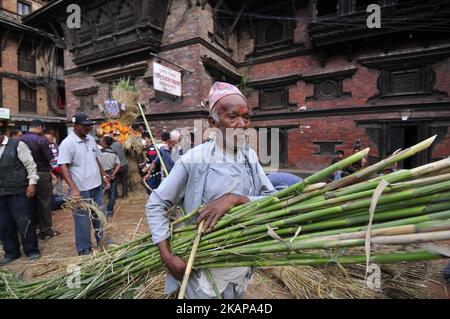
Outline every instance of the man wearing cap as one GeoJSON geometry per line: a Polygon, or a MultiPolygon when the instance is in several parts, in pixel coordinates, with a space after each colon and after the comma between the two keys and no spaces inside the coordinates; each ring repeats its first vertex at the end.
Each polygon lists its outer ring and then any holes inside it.
{"type": "Polygon", "coordinates": [[[2,243],[5,254],[4,258],[0,260],[0,266],[6,265],[21,256],[20,248],[19,237],[25,254],[29,259],[35,259],[40,257],[36,232],[32,219],[32,205],[31,198],[36,194],[36,185],[39,179],[36,170],[36,165],[33,160],[32,154],[26,144],[16,139],[10,139],[2,132],[0,127],[0,239],[2,243]]]}
{"type": "MultiPolygon", "coordinates": [[[[181,135],[180,130],[175,129],[170,132],[169,138],[164,145],[159,148],[159,151],[164,165],[169,175],[175,163],[175,162],[182,153],[182,149],[178,148],[174,149],[174,146],[180,141],[181,135]],[[175,159],[173,155],[176,151],[175,159]]],[[[161,166],[160,159],[158,155],[147,170],[146,168],[146,172],[151,172],[156,168],[161,166]]]]}
{"type": "Polygon", "coordinates": [[[59,234],[60,233],[52,229],[52,212],[51,208],[53,192],[51,170],[52,170],[51,163],[53,158],[53,154],[49,146],[48,140],[43,136],[44,132],[44,124],[41,120],[37,119],[30,122],[30,130],[19,139],[30,148],[34,161],[37,166],[37,172],[39,179],[36,188],[36,195],[34,201],[34,211],[36,223],[38,223],[40,231],[39,236],[42,239],[47,239],[59,234]]]}
{"type": "MultiPolygon", "coordinates": [[[[61,165],[62,174],[70,188],[72,197],[80,196],[85,199],[93,199],[103,211],[104,210],[103,195],[103,186],[109,187],[110,176],[106,174],[99,160],[101,153],[94,139],[89,133],[94,122],[84,113],[76,113],[72,120],[74,127],[73,132],[63,140],[59,148],[58,165],[61,165]]],[[[90,216],[88,211],[80,210],[74,210],[73,213],[75,229],[76,243],[76,248],[79,255],[87,255],[92,253],[91,234],[91,221],[93,226],[96,240],[98,244],[102,238],[103,232],[100,221],[96,216],[90,216]]]]}
{"type": "MultiPolygon", "coordinates": [[[[216,223],[227,211],[233,207],[275,192],[274,188],[264,173],[256,154],[245,142],[243,132],[250,127],[249,110],[246,99],[236,87],[227,83],[215,82],[209,93],[210,115],[208,119],[210,126],[216,129],[217,133],[215,140],[207,142],[191,149],[176,162],[170,174],[151,195],[146,206],[146,214],[153,241],[159,248],[160,256],[170,273],[166,282],[166,293],[173,293],[178,287],[186,269],[186,262],[172,253],[169,243],[170,232],[168,212],[173,205],[180,204],[185,212],[190,212],[202,205],[198,219],[189,221],[195,223],[205,219],[204,231],[208,232],[213,230],[216,223]],[[239,136],[227,134],[227,129],[239,136]]],[[[210,270],[215,283],[223,298],[237,298],[243,295],[251,275],[251,270],[247,267],[223,268],[210,270]]],[[[186,294],[186,298],[216,298],[216,294],[205,272],[193,270],[188,283],[186,294]]]]}

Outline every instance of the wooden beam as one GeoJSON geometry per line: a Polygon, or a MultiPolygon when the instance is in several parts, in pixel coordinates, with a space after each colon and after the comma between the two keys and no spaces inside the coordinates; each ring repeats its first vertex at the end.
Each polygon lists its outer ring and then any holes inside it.
{"type": "Polygon", "coordinates": [[[231,27],[229,32],[231,35],[233,31],[243,12],[247,5],[248,1],[249,0],[246,0],[242,6],[237,17],[236,18],[231,27]]]}
{"type": "Polygon", "coordinates": [[[47,60],[50,64],[50,61],[53,61],[53,59],[55,52],[56,48],[56,44],[53,44],[50,51],[49,50],[48,60],[47,60]]]}
{"type": "Polygon", "coordinates": [[[3,51],[5,49],[6,45],[6,41],[9,35],[10,29],[8,28],[7,27],[5,35],[2,38],[1,47],[1,51],[3,51]]]}
{"type": "Polygon", "coordinates": [[[55,26],[52,22],[49,22],[48,24],[54,35],[58,38],[62,38],[60,34],[57,30],[55,26]]]}
{"type": "Polygon", "coordinates": [[[36,52],[36,57],[38,58],[40,54],[40,52],[42,48],[44,41],[45,40],[41,38],[41,40],[40,40],[38,48],[36,52]]]}
{"type": "Polygon", "coordinates": [[[22,43],[24,35],[24,32],[21,32],[20,35],[19,40],[17,46],[17,52],[19,52],[20,47],[22,43]]]}

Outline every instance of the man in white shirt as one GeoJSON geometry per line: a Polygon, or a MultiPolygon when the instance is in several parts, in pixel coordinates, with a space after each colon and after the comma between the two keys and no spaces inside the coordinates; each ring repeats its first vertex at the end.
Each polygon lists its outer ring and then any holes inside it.
{"type": "MultiPolygon", "coordinates": [[[[103,211],[104,210],[103,195],[103,186],[109,189],[110,176],[106,174],[99,160],[101,153],[94,139],[89,133],[94,122],[90,120],[86,114],[82,113],[76,113],[72,120],[74,124],[74,130],[61,144],[59,150],[58,163],[61,167],[63,176],[71,190],[71,195],[75,197],[80,196],[85,199],[93,199],[103,211]]],[[[92,253],[91,234],[91,228],[90,224],[92,223],[97,244],[100,242],[103,236],[103,231],[100,221],[97,216],[89,216],[89,212],[82,210],[74,210],[73,214],[75,226],[76,244],[76,248],[79,255],[87,255],[92,253]]]]}

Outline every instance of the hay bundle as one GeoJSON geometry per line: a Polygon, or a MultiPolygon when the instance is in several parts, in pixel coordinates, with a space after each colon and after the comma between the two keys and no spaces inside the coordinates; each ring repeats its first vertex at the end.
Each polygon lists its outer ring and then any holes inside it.
{"type": "Polygon", "coordinates": [[[123,145],[129,165],[128,173],[129,189],[134,190],[141,189],[141,176],[139,171],[138,164],[145,161],[144,151],[141,142],[140,133],[132,129],[131,126],[134,121],[140,114],[137,104],[138,103],[139,93],[136,87],[132,84],[129,78],[127,80],[123,79],[113,85],[112,96],[120,106],[120,115],[117,121],[109,118],[103,123],[97,131],[97,135],[100,137],[107,134],[114,134],[119,142],[123,145]]]}
{"type": "Polygon", "coordinates": [[[330,264],[322,268],[307,266],[298,266],[270,267],[257,271],[258,277],[276,278],[296,299],[381,299],[427,299],[431,297],[427,290],[427,282],[432,281],[440,283],[441,269],[435,264],[428,262],[417,262],[413,263],[400,263],[395,265],[381,264],[381,289],[371,289],[366,286],[366,272],[365,266],[359,264],[342,266],[330,264]]]}
{"type": "Polygon", "coordinates": [[[96,219],[100,221],[101,229],[99,230],[94,229],[95,232],[103,232],[102,238],[99,244],[99,247],[103,248],[107,246],[107,244],[111,237],[111,227],[104,213],[93,199],[86,199],[79,197],[65,196],[64,199],[63,209],[74,210],[84,210],[88,212],[92,219],[96,219]]]}
{"type": "Polygon", "coordinates": [[[113,86],[112,95],[113,98],[118,101],[120,105],[124,106],[120,115],[119,120],[124,126],[131,126],[133,122],[139,115],[139,110],[137,106],[138,99],[139,97],[139,93],[136,87],[130,83],[130,79],[126,80],[122,80],[117,83],[113,86]]]}
{"type": "Polygon", "coordinates": [[[279,279],[289,290],[294,297],[298,299],[339,299],[348,298],[352,299],[369,298],[375,298],[376,294],[375,292],[366,287],[364,279],[347,272],[345,269],[337,265],[329,265],[324,268],[316,268],[311,266],[295,267],[291,266],[279,267],[273,267],[265,269],[263,271],[279,279]]]}

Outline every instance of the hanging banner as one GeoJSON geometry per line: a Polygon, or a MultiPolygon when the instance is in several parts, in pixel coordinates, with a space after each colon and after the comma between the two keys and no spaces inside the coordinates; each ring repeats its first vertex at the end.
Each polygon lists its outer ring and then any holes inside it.
{"type": "Polygon", "coordinates": [[[10,118],[10,110],[5,108],[0,108],[0,119],[5,119],[9,120],[10,118]]]}
{"type": "Polygon", "coordinates": [[[160,64],[153,62],[153,81],[154,89],[160,91],[177,96],[181,96],[181,73],[173,70],[160,64]]]}

